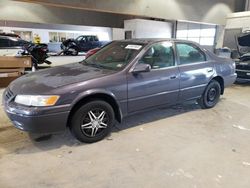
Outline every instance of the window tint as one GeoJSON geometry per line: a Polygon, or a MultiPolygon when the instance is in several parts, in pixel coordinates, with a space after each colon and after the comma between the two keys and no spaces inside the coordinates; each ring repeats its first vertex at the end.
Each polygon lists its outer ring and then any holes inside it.
{"type": "Polygon", "coordinates": [[[99,40],[97,36],[94,36],[94,41],[99,41],[99,40]]]}
{"type": "Polygon", "coordinates": [[[94,36],[90,36],[89,38],[88,36],[88,40],[91,42],[95,41],[94,40],[94,36]]]}
{"type": "Polygon", "coordinates": [[[84,36],[80,36],[75,40],[80,41],[85,41],[86,40],[84,36]]]}
{"type": "Polygon", "coordinates": [[[10,39],[9,43],[10,41],[10,47],[13,47],[22,46],[22,44],[20,40],[16,39],[10,39]]]}
{"type": "Polygon", "coordinates": [[[186,64],[199,62],[206,61],[205,55],[197,48],[189,44],[185,44],[177,43],[176,46],[178,53],[180,61],[180,64],[186,64]]]}
{"type": "Polygon", "coordinates": [[[0,47],[9,47],[9,40],[5,38],[0,38],[0,47]]]}
{"type": "Polygon", "coordinates": [[[174,56],[172,45],[172,43],[168,42],[161,42],[163,43],[159,43],[152,45],[152,46],[143,56],[139,61],[139,63],[143,63],[148,64],[150,65],[152,69],[157,69],[174,66],[175,65],[174,56]]]}

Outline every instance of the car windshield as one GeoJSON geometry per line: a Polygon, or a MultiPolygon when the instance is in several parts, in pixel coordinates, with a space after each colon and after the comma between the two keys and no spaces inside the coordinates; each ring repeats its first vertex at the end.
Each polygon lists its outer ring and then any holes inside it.
{"type": "Polygon", "coordinates": [[[95,67],[110,69],[115,70],[119,70],[123,69],[126,65],[128,65],[131,60],[139,53],[144,46],[145,44],[127,42],[123,42],[115,41],[104,47],[94,54],[87,58],[84,62],[88,65],[97,66],[95,67]]]}

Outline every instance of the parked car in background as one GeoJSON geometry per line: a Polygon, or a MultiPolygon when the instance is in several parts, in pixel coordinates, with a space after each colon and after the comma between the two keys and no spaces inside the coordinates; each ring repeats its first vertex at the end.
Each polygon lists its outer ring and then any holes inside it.
{"type": "Polygon", "coordinates": [[[13,48],[22,48],[24,46],[28,46],[30,43],[31,45],[31,43],[22,39],[18,37],[10,36],[0,35],[0,49],[13,48]]]}
{"type": "Polygon", "coordinates": [[[124,117],[149,109],[156,108],[163,105],[167,106],[182,102],[189,100],[197,100],[202,108],[211,108],[216,105],[225,88],[233,84],[236,78],[235,69],[235,63],[229,59],[220,58],[193,42],[188,41],[165,39],[134,39],[130,40],[114,41],[102,48],[96,53],[79,63],[64,65],[41,71],[23,76],[12,82],[3,94],[3,100],[4,108],[8,116],[12,121],[15,127],[21,130],[38,133],[49,133],[64,130],[68,127],[78,140],[89,143],[99,141],[109,134],[116,120],[120,123],[124,117]]]}
{"type": "Polygon", "coordinates": [[[32,62],[32,66],[36,69],[37,69],[39,65],[40,65],[45,63],[49,65],[53,64],[51,62],[47,60],[49,58],[48,51],[48,45],[46,44],[32,44],[32,43],[27,46],[23,47],[23,53],[22,51],[21,55],[29,55],[31,58],[32,62]]]}
{"type": "Polygon", "coordinates": [[[62,42],[61,47],[62,50],[65,55],[78,55],[79,52],[86,52],[92,49],[101,47],[108,43],[107,41],[99,41],[98,37],[94,35],[82,35],[74,39],[68,39],[62,42]]]}
{"type": "Polygon", "coordinates": [[[96,53],[96,52],[100,50],[100,48],[95,48],[90,50],[86,53],[85,58],[87,58],[92,55],[96,53]]]}
{"type": "Polygon", "coordinates": [[[236,35],[237,48],[238,46],[239,59],[240,60],[236,61],[236,65],[237,81],[250,81],[250,33],[244,33],[237,36],[236,35]]]}
{"type": "Polygon", "coordinates": [[[6,36],[18,38],[22,38],[18,35],[13,33],[8,33],[2,32],[1,34],[0,32],[0,36],[6,36]]]}

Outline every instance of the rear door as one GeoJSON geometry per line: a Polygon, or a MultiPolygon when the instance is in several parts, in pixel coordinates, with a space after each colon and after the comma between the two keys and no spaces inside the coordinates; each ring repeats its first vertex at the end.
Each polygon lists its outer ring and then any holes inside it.
{"type": "Polygon", "coordinates": [[[96,37],[98,36],[91,36],[91,40],[90,38],[91,44],[91,49],[98,47],[100,47],[100,43],[98,38],[96,37]]]}
{"type": "Polygon", "coordinates": [[[180,72],[180,99],[181,101],[193,99],[200,97],[208,83],[211,79],[214,73],[214,68],[212,62],[207,59],[206,55],[199,47],[192,43],[182,42],[176,42],[176,48],[178,59],[178,65],[180,72]]]}
{"type": "Polygon", "coordinates": [[[175,103],[178,99],[179,91],[179,71],[175,59],[173,44],[169,42],[161,42],[151,45],[145,53],[139,60],[137,63],[142,63],[151,65],[151,71],[134,74],[132,72],[128,73],[127,79],[128,81],[128,112],[131,113],[142,110],[152,107],[165,104],[171,104],[175,103]]]}
{"type": "Polygon", "coordinates": [[[79,41],[79,45],[81,49],[81,51],[87,51],[88,49],[88,40],[87,36],[82,36],[79,41]]]}

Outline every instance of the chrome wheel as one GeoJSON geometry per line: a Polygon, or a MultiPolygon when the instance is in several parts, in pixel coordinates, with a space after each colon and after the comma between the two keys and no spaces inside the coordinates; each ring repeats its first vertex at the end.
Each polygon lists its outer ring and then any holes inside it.
{"type": "Polygon", "coordinates": [[[106,129],[108,124],[109,119],[106,112],[104,110],[100,109],[96,109],[94,110],[90,110],[83,118],[83,123],[81,126],[82,131],[85,135],[90,137],[94,137],[99,134],[104,130],[102,129],[106,129]]]}
{"type": "Polygon", "coordinates": [[[115,122],[115,116],[114,111],[111,105],[108,103],[104,101],[98,100],[93,100],[83,105],[76,110],[72,116],[70,125],[70,129],[73,134],[78,140],[82,142],[91,143],[96,142],[102,139],[110,133],[113,126],[115,122]]]}

